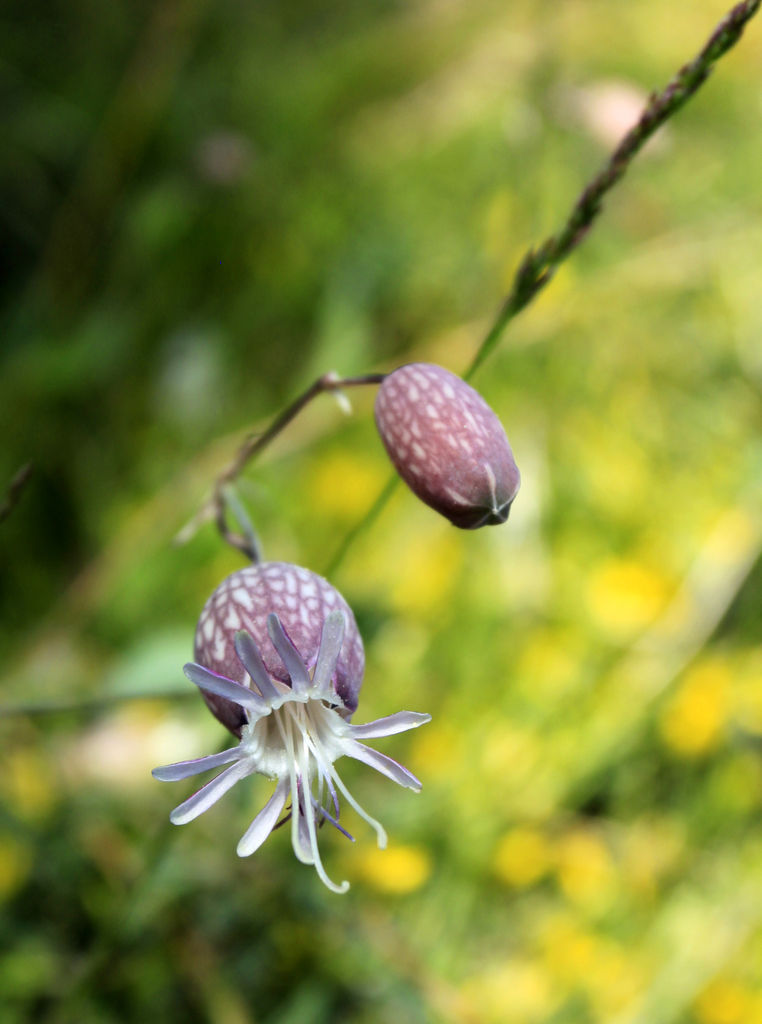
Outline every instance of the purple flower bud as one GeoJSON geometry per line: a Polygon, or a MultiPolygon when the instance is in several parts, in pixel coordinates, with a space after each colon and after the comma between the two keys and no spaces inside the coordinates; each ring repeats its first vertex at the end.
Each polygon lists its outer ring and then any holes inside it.
{"type": "Polygon", "coordinates": [[[520,475],[502,424],[481,396],[459,377],[434,364],[414,363],[400,367],[385,378],[379,389],[375,405],[375,418],[381,438],[398,473],[417,496],[460,528],[469,529],[506,522],[520,483],[520,475]]]}
{"type": "MultiPolygon", "coordinates": [[[[267,673],[288,684],[290,675],[268,635],[267,622],[269,613],[276,615],[308,668],[313,669],[317,658],[322,629],[327,615],[336,608],[344,613],[346,625],[344,640],[335,668],[334,688],[343,705],[343,713],[348,719],[356,709],[364,671],[364,649],[353,613],[342,595],[322,577],[306,569],[282,562],[267,562],[242,569],[228,576],[211,595],[201,612],[195,634],[194,655],[196,662],[215,673],[244,683],[247,671],[237,656],[233,640],[238,630],[245,630],[250,634],[261,653],[267,673]]],[[[202,694],[211,711],[234,735],[239,736],[245,718],[240,707],[202,689],[202,694]]]]}
{"type": "Polygon", "coordinates": [[[317,829],[326,821],[351,839],[339,821],[339,794],[375,829],[379,847],[386,847],[386,831],[352,797],[334,765],[343,755],[359,760],[404,787],[420,791],[420,781],[401,765],[360,741],[413,729],[430,720],[430,715],[404,711],[359,726],[348,722],[357,704],[364,668],[363,647],[352,612],[340,594],[321,577],[287,563],[264,563],[231,574],[212,595],[199,618],[195,644],[198,662],[185,665],[185,674],[199,689],[216,717],[241,740],[238,745],[211,755],[154,769],[153,775],[161,781],[178,781],[215,769],[224,769],[171,812],[170,820],[177,825],[188,823],[212,806],[238,781],[255,773],[277,781],[273,794],[252,822],[236,847],[240,857],[254,853],[277,825],[291,818],[291,842],[299,861],[313,865],[322,881],[334,892],[345,892],[349,883],[334,884],[323,867],[317,843],[317,829]]]}

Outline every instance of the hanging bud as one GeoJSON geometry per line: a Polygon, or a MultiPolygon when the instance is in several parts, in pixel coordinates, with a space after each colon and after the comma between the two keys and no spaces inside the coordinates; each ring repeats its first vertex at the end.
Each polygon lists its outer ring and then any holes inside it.
{"type": "Polygon", "coordinates": [[[349,883],[335,884],[327,875],[318,849],[317,830],[326,821],[351,839],[340,821],[340,795],[375,829],[379,848],[386,846],[386,831],[352,797],[334,765],[344,755],[363,762],[400,785],[418,791],[422,786],[416,777],[401,765],[360,741],[413,729],[430,720],[430,715],[402,711],[360,726],[349,723],[358,701],[364,667],[363,647],[352,611],[338,592],[322,577],[290,564],[274,562],[255,565],[232,574],[215,591],[205,605],[198,623],[195,647],[197,662],[185,665],[185,674],[199,689],[213,713],[240,741],[236,746],[211,755],[154,769],[153,776],[162,781],[178,781],[220,768],[224,769],[171,812],[170,819],[176,825],[188,823],[215,804],[235,783],[252,774],[260,774],[277,781],[273,793],[240,840],[236,852],[245,857],[257,850],[277,825],[291,818],[291,844],[300,862],[313,865],[322,881],[334,892],[345,892],[349,883]]]}
{"type": "Polygon", "coordinates": [[[419,498],[460,528],[469,529],[506,522],[520,483],[520,476],[505,432],[500,421],[481,396],[459,377],[434,364],[415,363],[402,366],[385,377],[378,391],[375,406],[376,424],[387,451],[400,476],[419,498]]]}

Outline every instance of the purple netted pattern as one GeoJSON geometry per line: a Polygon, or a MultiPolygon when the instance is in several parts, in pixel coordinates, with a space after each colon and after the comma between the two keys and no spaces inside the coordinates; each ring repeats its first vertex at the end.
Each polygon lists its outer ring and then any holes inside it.
{"type": "MultiPolygon", "coordinates": [[[[246,682],[246,672],[235,651],[234,640],[238,630],[245,630],[251,635],[260,652],[267,670],[274,678],[289,684],[289,675],[268,634],[267,617],[271,613],[277,616],[308,669],[313,669],[317,657],[322,629],[327,615],[336,610],[344,613],[346,624],[344,640],[336,667],[333,686],[344,705],[343,713],[348,719],[356,709],[364,671],[364,649],[353,613],[341,594],[322,577],[306,569],[282,562],[266,562],[239,570],[224,579],[207,601],[198,620],[195,637],[194,658],[197,663],[218,674],[242,683],[246,682]]],[[[202,690],[202,694],[210,709],[226,728],[238,736],[245,721],[241,708],[219,696],[202,690]]]]}
{"type": "Polygon", "coordinates": [[[500,421],[481,396],[460,378],[441,367],[425,363],[414,363],[400,367],[385,378],[379,390],[375,405],[376,423],[383,442],[395,467],[405,482],[420,499],[461,528],[468,529],[505,522],[520,484],[520,476],[507,437],[500,421]]]}

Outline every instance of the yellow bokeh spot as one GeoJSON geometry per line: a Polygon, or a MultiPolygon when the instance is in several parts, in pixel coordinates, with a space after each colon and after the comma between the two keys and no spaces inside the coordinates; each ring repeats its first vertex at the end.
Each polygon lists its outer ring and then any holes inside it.
{"type": "Polygon", "coordinates": [[[458,1018],[469,1024],[501,1024],[511,1022],[523,1024],[544,1018],[551,1010],[555,1001],[550,983],[540,965],[529,960],[516,958],[488,968],[468,978],[461,986],[459,992],[462,1005],[458,1018]]]}
{"type": "Polygon", "coordinates": [[[514,887],[521,888],[532,885],[544,876],[549,869],[551,858],[551,849],[545,836],[538,829],[528,826],[520,826],[505,835],[498,844],[493,861],[493,867],[496,874],[501,880],[514,887]]]}
{"type": "Polygon", "coordinates": [[[31,865],[31,852],[15,839],[9,836],[1,836],[0,841],[0,899],[5,898],[13,894],[23,883],[27,876],[31,865]]]}
{"type": "Polygon", "coordinates": [[[391,581],[390,601],[398,612],[417,614],[440,609],[449,603],[457,572],[460,566],[462,551],[460,540],[456,531],[435,529],[424,535],[417,534],[408,538],[408,543],[401,545],[396,557],[390,561],[395,569],[391,581]],[[398,571],[401,565],[405,571],[398,571]]]}
{"type": "Polygon", "coordinates": [[[718,657],[702,661],[687,672],[676,692],[664,707],[660,720],[660,730],[665,742],[674,751],[684,757],[698,757],[714,750],[720,742],[728,716],[730,692],[732,677],[729,665],[718,657]]]}
{"type": "Polygon", "coordinates": [[[629,825],[622,837],[621,852],[621,870],[628,887],[640,897],[652,898],[656,897],[663,879],[675,867],[684,849],[684,841],[678,825],[675,821],[666,818],[638,820],[629,825]]]}
{"type": "Polygon", "coordinates": [[[429,723],[426,728],[415,732],[410,741],[410,755],[408,759],[414,771],[426,776],[427,780],[442,779],[451,779],[458,775],[466,759],[465,743],[461,734],[451,725],[444,723],[429,723]]]}
{"type": "Polygon", "coordinates": [[[349,451],[337,451],[325,454],[313,467],[308,480],[306,491],[310,496],[310,502],[316,513],[326,514],[347,522],[352,521],[365,514],[389,476],[389,468],[380,460],[349,451]]]}
{"type": "Polygon", "coordinates": [[[740,508],[733,508],[724,515],[719,526],[712,535],[706,553],[716,563],[722,566],[733,565],[747,557],[751,548],[756,550],[759,532],[757,524],[746,511],[740,508]]]}
{"type": "Polygon", "coordinates": [[[361,878],[371,887],[383,893],[402,895],[412,892],[423,886],[430,876],[432,868],[431,859],[424,847],[410,845],[396,845],[383,850],[367,846],[356,862],[356,868],[361,878]]]}
{"type": "Polygon", "coordinates": [[[5,759],[2,778],[2,789],[15,815],[22,820],[33,822],[43,819],[55,802],[56,792],[52,782],[55,776],[42,765],[39,751],[32,751],[28,749],[21,749],[10,752],[5,759]]]}
{"type": "Polygon", "coordinates": [[[588,606],[592,616],[599,627],[618,638],[629,635],[648,625],[664,606],[669,592],[668,580],[654,569],[632,560],[608,560],[593,570],[588,582],[588,606]]]}
{"type": "Polygon", "coordinates": [[[577,828],[558,839],[556,850],[556,871],[560,887],[567,898],[573,903],[595,910],[605,909],[611,902],[616,891],[617,875],[609,850],[601,838],[589,829],[577,828]]]}
{"type": "Polygon", "coordinates": [[[701,1024],[761,1024],[760,1009],[759,1002],[752,993],[734,980],[725,978],[716,978],[698,995],[694,1006],[695,1016],[701,1024]]]}
{"type": "MultiPolygon", "coordinates": [[[[648,458],[641,445],[613,420],[622,414],[622,403],[626,398],[622,389],[617,393],[618,408],[609,410],[610,430],[600,430],[600,412],[589,410],[579,411],[569,417],[568,432],[574,446],[574,453],[591,499],[607,518],[615,516],[630,522],[635,516],[642,524],[645,512],[642,494],[647,493],[651,474],[648,458]]],[[[626,397],[639,411],[646,400],[637,389],[630,389],[626,397]]]]}
{"type": "Polygon", "coordinates": [[[571,689],[580,677],[580,661],[575,652],[575,635],[547,629],[538,629],[530,633],[519,659],[516,676],[528,690],[536,694],[540,692],[549,696],[557,696],[571,689]]]}
{"type": "Polygon", "coordinates": [[[597,940],[594,934],[583,929],[570,916],[560,915],[549,922],[541,936],[541,946],[547,968],[551,975],[564,984],[576,987],[583,976],[596,969],[597,940]]]}
{"type": "Polygon", "coordinates": [[[490,729],[484,731],[480,745],[480,759],[482,772],[490,779],[505,785],[512,782],[523,784],[523,780],[536,771],[542,760],[542,750],[541,743],[536,735],[525,728],[514,726],[506,722],[500,722],[490,729]]]}
{"type": "Polygon", "coordinates": [[[591,1003],[596,1012],[596,1020],[607,1020],[624,1011],[648,988],[649,981],[648,972],[643,965],[641,956],[631,948],[623,949],[608,939],[599,937],[596,942],[595,954],[596,968],[584,975],[584,985],[591,1003]]]}

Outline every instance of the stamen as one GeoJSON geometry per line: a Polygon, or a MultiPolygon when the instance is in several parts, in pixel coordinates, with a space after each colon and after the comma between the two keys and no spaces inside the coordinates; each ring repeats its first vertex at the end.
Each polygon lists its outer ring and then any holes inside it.
{"type": "MultiPolygon", "coordinates": [[[[292,847],[298,860],[303,863],[310,864],[310,860],[305,858],[299,835],[299,817],[300,801],[295,764],[294,748],[291,733],[291,715],[288,722],[284,723],[281,714],[275,712],[274,717],[282,739],[287,755],[287,761],[290,783],[292,809],[291,822],[291,835],[292,847]]],[[[287,704],[283,706],[286,712],[290,711],[291,705],[287,704]]]]}
{"type": "Polygon", "coordinates": [[[321,819],[324,819],[328,821],[347,838],[354,843],[355,841],[354,837],[345,829],[341,826],[337,819],[330,814],[324,806],[321,806],[319,802],[313,797],[312,802],[315,809],[320,811],[321,819]]]}
{"type": "MultiPolygon", "coordinates": [[[[333,882],[327,874],[321,860],[318,848],[314,815],[310,807],[309,813],[305,807],[305,815],[307,827],[309,834],[310,845],[313,855],[315,868],[320,878],[327,887],[338,894],[344,894],[349,888],[349,883],[346,879],[339,885],[333,882]]],[[[305,742],[300,752],[300,769],[303,777],[308,776],[308,760],[309,754],[307,741],[305,742]]]]}
{"type": "Polygon", "coordinates": [[[333,803],[336,818],[338,819],[340,814],[340,808],[337,794],[330,775],[330,774],[324,770],[323,775],[330,793],[333,803]]]}
{"type": "Polygon", "coordinates": [[[388,840],[386,832],[382,825],[368,814],[352,796],[342,781],[335,767],[331,765],[331,774],[333,779],[341,792],[353,808],[377,833],[377,844],[380,849],[385,849],[387,845],[388,840]]]}

